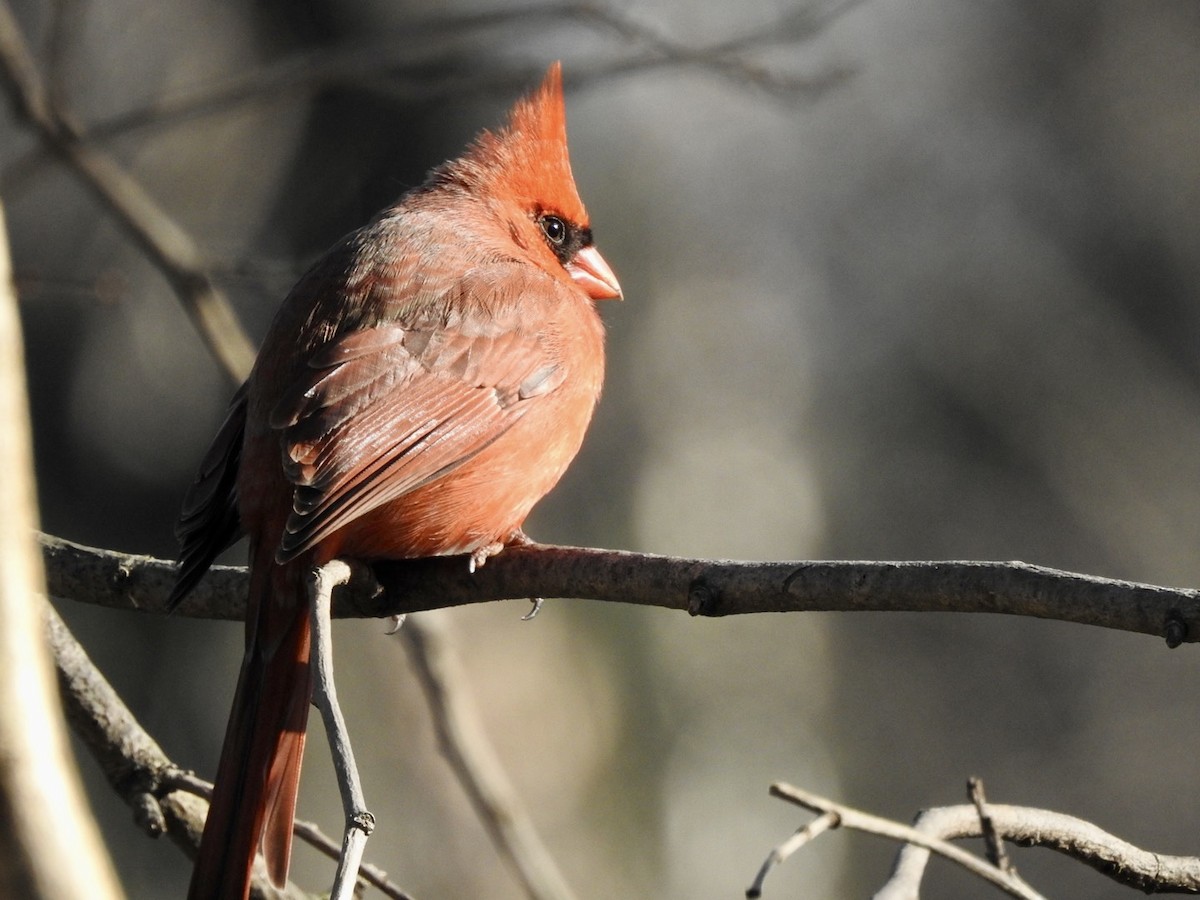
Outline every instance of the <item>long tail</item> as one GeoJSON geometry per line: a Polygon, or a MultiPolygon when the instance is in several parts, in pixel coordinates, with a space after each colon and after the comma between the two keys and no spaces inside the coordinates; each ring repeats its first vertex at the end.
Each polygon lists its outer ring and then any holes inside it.
{"type": "Polygon", "coordinates": [[[271,881],[280,888],[286,883],[291,847],[291,836],[311,694],[309,605],[303,576],[304,560],[281,566],[274,563],[271,553],[253,551],[245,653],[218,768],[213,797],[192,876],[188,900],[234,900],[248,897],[251,868],[261,843],[271,881]]]}

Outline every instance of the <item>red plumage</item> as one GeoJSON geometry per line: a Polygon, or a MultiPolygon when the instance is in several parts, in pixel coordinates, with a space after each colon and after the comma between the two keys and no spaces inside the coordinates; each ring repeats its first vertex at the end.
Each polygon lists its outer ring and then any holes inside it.
{"type": "Polygon", "coordinates": [[[244,659],[190,894],[192,899],[245,897],[255,850],[261,844],[273,882],[285,881],[311,687],[306,571],[338,556],[366,561],[464,553],[481,560],[516,539],[532,506],[558,481],[580,445],[600,392],[604,369],[603,332],[593,301],[621,296],[615,277],[592,245],[587,215],[577,193],[568,161],[560,68],[554,65],[537,92],[515,105],[506,128],[481,134],[463,156],[434,170],[425,183],[333,248],[298,282],[275,317],[247,384],[239,391],[186,499],[180,521],[181,569],[172,602],[180,601],[220,551],[244,531],[250,538],[251,578],[244,659]]]}

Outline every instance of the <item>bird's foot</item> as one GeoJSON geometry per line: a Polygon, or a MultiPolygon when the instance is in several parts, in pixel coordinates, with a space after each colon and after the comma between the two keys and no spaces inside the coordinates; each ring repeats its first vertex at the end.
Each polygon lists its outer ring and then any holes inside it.
{"type": "Polygon", "coordinates": [[[500,553],[506,545],[500,542],[495,542],[474,550],[470,555],[468,561],[468,569],[471,574],[484,565],[488,559],[500,553]]]}

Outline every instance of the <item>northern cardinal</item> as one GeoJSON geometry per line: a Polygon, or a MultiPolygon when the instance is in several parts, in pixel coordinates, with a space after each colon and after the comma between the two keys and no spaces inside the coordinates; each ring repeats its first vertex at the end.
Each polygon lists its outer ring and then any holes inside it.
{"type": "Polygon", "coordinates": [[[604,367],[603,330],[594,301],[621,296],[616,277],[593,245],[587,214],[576,190],[568,159],[560,66],[554,64],[538,90],[515,105],[506,128],[480,134],[462,156],[433,170],[425,181],[365,226],[341,240],[301,278],[277,312],[247,383],[238,391],[183,503],[177,531],[183,551],[171,604],[181,601],[220,552],[246,533],[251,565],[245,651],[210,808],[189,891],[191,899],[247,897],[251,866],[260,845],[273,883],[284,884],[311,693],[308,572],[336,557],[372,561],[465,553],[473,566],[517,540],[531,507],[557,482],[578,450],[600,393],[604,367]]]}

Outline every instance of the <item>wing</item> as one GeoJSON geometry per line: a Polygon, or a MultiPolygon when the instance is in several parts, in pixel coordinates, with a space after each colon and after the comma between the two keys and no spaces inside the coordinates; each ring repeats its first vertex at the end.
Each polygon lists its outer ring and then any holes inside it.
{"type": "Polygon", "coordinates": [[[219,554],[241,537],[242,529],[237,506],[236,482],[245,427],[247,398],[244,384],[232,398],[226,417],[202,461],[194,481],[187,491],[176,527],[176,535],[181,547],[180,562],[175,585],[167,602],[168,609],[174,609],[201,578],[219,554]]]}
{"type": "Polygon", "coordinates": [[[317,350],[299,379],[281,397],[271,413],[270,424],[282,432],[284,469],[295,488],[292,509],[276,558],[288,561],[366,512],[410,492],[456,469],[509,430],[539,400],[557,389],[567,374],[551,340],[518,326],[515,314],[503,325],[480,308],[475,319],[443,314],[415,324],[390,323],[348,332],[317,350]]]}

